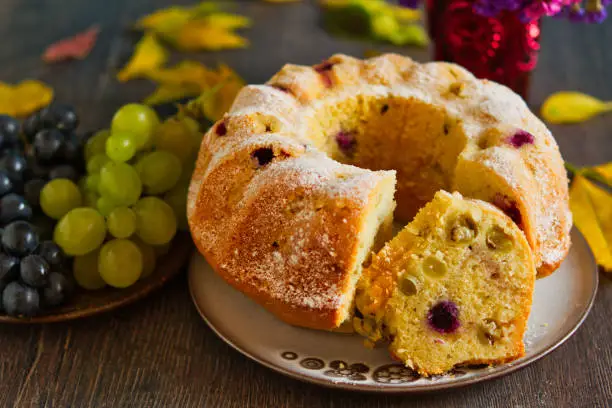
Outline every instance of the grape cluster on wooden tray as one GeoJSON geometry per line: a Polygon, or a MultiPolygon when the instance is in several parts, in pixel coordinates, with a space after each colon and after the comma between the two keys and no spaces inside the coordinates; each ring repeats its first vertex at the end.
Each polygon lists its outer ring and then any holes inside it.
{"type": "Polygon", "coordinates": [[[0,224],[1,230],[0,273],[0,308],[8,315],[29,317],[49,312],[54,307],[69,302],[74,290],[96,290],[107,286],[125,288],[152,274],[158,257],[166,253],[178,229],[187,229],[185,212],[187,187],[201,138],[198,124],[185,116],[174,116],[161,123],[155,111],[145,105],[133,104],[125,105],[115,113],[109,129],[90,134],[77,133],[79,119],[74,109],[68,105],[52,104],[20,122],[12,117],[0,114],[0,224]]]}

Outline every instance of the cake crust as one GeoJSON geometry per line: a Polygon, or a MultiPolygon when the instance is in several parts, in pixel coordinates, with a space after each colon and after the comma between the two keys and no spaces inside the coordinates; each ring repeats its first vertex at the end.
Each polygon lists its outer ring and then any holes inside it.
{"type": "Polygon", "coordinates": [[[191,232],[198,249],[224,279],[291,324],[323,329],[337,328],[350,313],[354,282],[361,268],[364,241],[361,237],[381,196],[388,197],[397,169],[396,216],[406,221],[441,188],[494,203],[517,221],[531,246],[540,277],[554,272],[567,254],[570,244],[571,216],[568,205],[567,178],[557,144],[545,125],[532,114],[522,99],[504,86],[478,79],[458,65],[438,62],[419,64],[406,57],[388,54],[365,61],[337,54],[315,67],[286,65],[264,85],[247,85],[239,94],[229,112],[204,135],[189,191],[187,211],[191,232]],[[274,247],[277,237],[303,244],[274,247]],[[520,132],[528,132],[527,143],[517,144],[513,138],[520,132]],[[390,123],[402,123],[395,130],[381,131],[390,123]],[[292,213],[295,199],[306,206],[292,213]],[[386,150],[369,152],[373,146],[383,146],[386,150]],[[405,133],[412,125],[419,132],[405,133]],[[415,150],[422,156],[410,156],[415,150]]]}

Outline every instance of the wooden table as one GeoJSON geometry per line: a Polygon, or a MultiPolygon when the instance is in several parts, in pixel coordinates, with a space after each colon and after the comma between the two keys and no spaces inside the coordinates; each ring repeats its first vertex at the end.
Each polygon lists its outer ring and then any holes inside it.
{"type": "MultiPolygon", "coordinates": [[[[334,391],[288,379],[243,357],[220,340],[198,316],[189,297],[184,274],[153,296],[130,307],[106,315],[70,323],[36,326],[0,326],[0,406],[33,407],[170,407],[365,407],[402,406],[435,407],[596,407],[612,406],[612,281],[602,274],[598,296],[591,315],[573,338],[549,356],[519,372],[497,380],[450,392],[417,396],[384,396],[334,391]]],[[[54,86],[59,100],[75,104],[82,114],[83,129],[106,127],[114,110],[123,103],[140,100],[152,90],[152,85],[144,81],[119,84],[113,76],[129,55],[134,41],[124,29],[139,16],[173,2],[169,0],[112,0],[94,1],[72,0],[0,0],[0,79],[11,82],[38,77],[54,86]],[[50,66],[41,63],[39,56],[47,44],[86,28],[97,22],[103,28],[97,45],[87,60],[50,66]]],[[[239,1],[239,11],[254,18],[255,26],[246,33],[253,45],[247,50],[189,55],[209,63],[225,61],[252,83],[262,83],[286,62],[313,64],[338,51],[360,56],[374,45],[330,38],[317,26],[318,14],[310,4],[276,6],[254,1],[239,1]]],[[[553,90],[574,89],[612,100],[612,20],[601,26],[574,25],[561,21],[549,20],[544,23],[541,60],[533,82],[531,102],[537,107],[553,90]]],[[[612,114],[578,126],[552,128],[567,160],[578,164],[593,164],[612,160],[612,114]]],[[[401,50],[422,61],[429,59],[426,50],[401,50]]],[[[383,51],[394,47],[378,46],[383,51]]]]}

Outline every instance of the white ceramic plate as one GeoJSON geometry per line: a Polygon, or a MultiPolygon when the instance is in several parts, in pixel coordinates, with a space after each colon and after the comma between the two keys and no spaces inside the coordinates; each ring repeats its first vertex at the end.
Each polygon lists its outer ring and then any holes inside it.
{"type": "Polygon", "coordinates": [[[370,350],[365,348],[359,335],[324,332],[294,327],[282,322],[223,281],[199,254],[193,257],[189,272],[190,292],[198,311],[211,328],[227,343],[246,356],[274,370],[294,378],[331,387],[384,392],[420,392],[461,386],[502,376],[525,366],[548,354],[570,337],[585,319],[593,303],[598,281],[597,267],[589,248],[580,234],[575,229],[572,233],[573,246],[567,258],[557,272],[536,282],[533,306],[525,338],[526,356],[514,362],[494,367],[457,369],[451,374],[429,378],[419,378],[415,373],[392,360],[385,348],[370,350]]]}

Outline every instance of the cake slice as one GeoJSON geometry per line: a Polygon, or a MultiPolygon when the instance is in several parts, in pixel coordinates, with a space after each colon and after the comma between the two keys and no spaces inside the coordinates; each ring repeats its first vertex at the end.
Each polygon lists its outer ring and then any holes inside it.
{"type": "Polygon", "coordinates": [[[389,340],[392,355],[422,375],[427,376],[445,373],[457,365],[474,364],[494,364],[514,360],[524,355],[523,337],[530,311],[536,271],[530,248],[523,233],[510,218],[494,206],[478,200],[465,199],[458,193],[439,192],[417,215],[414,220],[378,253],[364,272],[356,294],[356,312],[353,321],[355,330],[368,338],[367,342],[374,343],[380,340],[389,340]]]}

